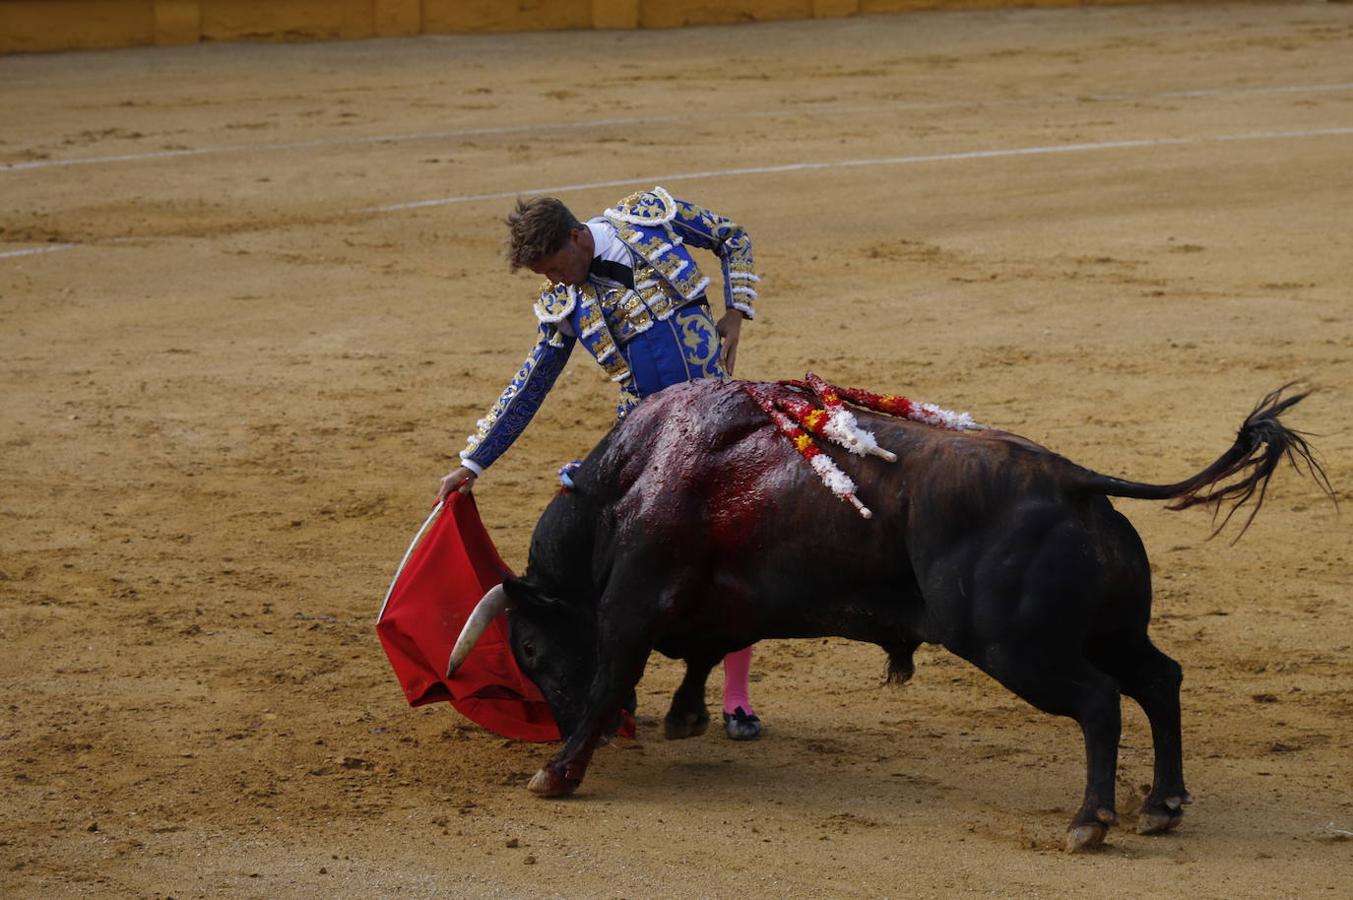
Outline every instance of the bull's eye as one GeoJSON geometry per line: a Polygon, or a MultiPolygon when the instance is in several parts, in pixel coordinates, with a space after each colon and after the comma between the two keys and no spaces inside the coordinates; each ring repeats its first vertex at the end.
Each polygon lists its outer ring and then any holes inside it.
{"type": "Polygon", "coordinates": [[[536,647],[532,641],[527,640],[522,642],[522,654],[527,661],[534,661],[536,653],[536,647]]]}

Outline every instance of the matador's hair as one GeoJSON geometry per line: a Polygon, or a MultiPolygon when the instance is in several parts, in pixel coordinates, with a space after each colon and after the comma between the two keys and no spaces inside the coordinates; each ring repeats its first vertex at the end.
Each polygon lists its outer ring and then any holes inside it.
{"type": "Polygon", "coordinates": [[[505,221],[508,227],[507,257],[512,271],[529,266],[542,258],[558,251],[564,246],[570,232],[581,224],[570,210],[559,200],[551,197],[536,197],[527,199],[518,199],[514,210],[509,213],[505,221]]]}

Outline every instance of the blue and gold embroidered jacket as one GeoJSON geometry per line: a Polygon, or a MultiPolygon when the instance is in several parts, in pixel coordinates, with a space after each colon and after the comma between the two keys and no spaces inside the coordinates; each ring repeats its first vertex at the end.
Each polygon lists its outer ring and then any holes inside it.
{"type": "Polygon", "coordinates": [[[719,338],[704,297],[710,280],[703,275],[687,247],[693,246],[712,251],[722,263],[725,306],[753,318],[756,293],[750,238],[736,223],[658,188],[633,194],[603,213],[633,256],[634,285],[617,287],[592,278],[581,287],[547,284],[534,306],[539,325],[538,339],[521,368],[470,437],[459,457],[477,473],[492,464],[524,430],[564,367],[575,343],[580,341],[621,390],[616,415],[621,418],[644,397],[670,385],[703,377],[724,377],[719,338]]]}

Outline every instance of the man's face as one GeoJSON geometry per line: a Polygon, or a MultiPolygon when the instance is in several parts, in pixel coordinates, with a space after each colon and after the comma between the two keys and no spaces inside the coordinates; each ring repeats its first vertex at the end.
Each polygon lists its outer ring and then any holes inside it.
{"type": "Polygon", "coordinates": [[[590,269],[593,251],[593,243],[590,232],[585,225],[571,230],[564,245],[555,253],[542,257],[529,265],[530,270],[549,279],[554,284],[580,286],[585,283],[590,269]]]}

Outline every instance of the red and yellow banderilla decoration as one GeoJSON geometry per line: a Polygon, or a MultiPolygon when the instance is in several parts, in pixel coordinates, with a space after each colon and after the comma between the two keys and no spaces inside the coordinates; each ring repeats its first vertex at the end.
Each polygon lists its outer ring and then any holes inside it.
{"type": "Polygon", "coordinates": [[[779,384],[804,392],[800,394],[772,393],[760,385],[746,384],[744,389],[765,413],[834,494],[853,505],[865,519],[873,514],[856,496],[857,486],[814,441],[815,436],[842,447],[852,454],[877,456],[888,462],[896,462],[895,454],[879,446],[873,434],[860,426],[845,402],[877,412],[955,431],[981,430],[985,427],[976,423],[967,413],[957,413],[926,403],[917,403],[905,397],[831,385],[811,372],[801,381],[784,381],[779,384]],[[809,400],[807,394],[815,396],[821,403],[821,408],[809,400]]]}

